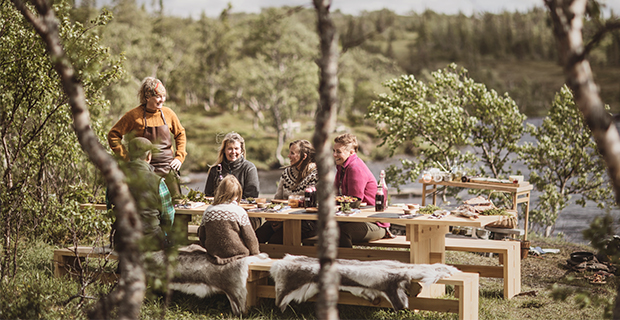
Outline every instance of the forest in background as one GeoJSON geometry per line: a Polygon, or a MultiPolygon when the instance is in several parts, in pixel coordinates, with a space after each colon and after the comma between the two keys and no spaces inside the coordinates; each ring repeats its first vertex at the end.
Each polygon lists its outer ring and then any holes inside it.
{"type": "MultiPolygon", "coordinates": [[[[295,125],[306,117],[311,124],[317,98],[308,88],[316,88],[316,35],[308,26],[312,16],[307,10],[295,8],[275,8],[256,15],[229,15],[225,12],[219,19],[200,19],[206,23],[199,28],[194,21],[149,14],[131,2],[115,2],[114,15],[105,11],[95,18],[90,11],[80,21],[75,6],[62,0],[55,2],[62,41],[84,87],[88,110],[91,115],[90,127],[105,146],[104,137],[112,122],[126,110],[135,106],[137,86],[146,73],[162,78],[170,90],[169,105],[179,113],[190,134],[192,159],[184,164],[188,169],[211,163],[198,155],[213,155],[213,150],[203,151],[208,144],[215,146],[213,134],[232,130],[244,130],[243,134],[253,145],[250,156],[253,161],[273,160],[271,149],[276,150],[275,141],[296,130],[295,125]],[[194,71],[195,79],[185,79],[193,73],[176,73],[182,70],[194,71]],[[124,14],[126,24],[120,24],[118,18],[124,14]],[[203,53],[199,58],[188,56],[195,52],[203,53]],[[133,10],[123,11],[122,4],[133,10]],[[132,23],[141,28],[128,27],[132,23]]],[[[65,94],[52,65],[59,60],[50,58],[40,38],[10,2],[0,2],[0,66],[0,112],[3,146],[3,188],[0,194],[1,211],[0,276],[8,280],[0,282],[0,292],[8,293],[0,303],[0,312],[6,318],[38,318],[83,317],[82,309],[92,296],[109,290],[98,287],[86,294],[90,278],[83,278],[80,284],[63,285],[61,279],[51,279],[51,247],[104,242],[107,238],[112,218],[89,210],[81,210],[78,204],[93,201],[93,195],[105,188],[99,171],[95,169],[75,139],[76,134],[65,94]]],[[[343,36],[341,64],[341,104],[339,126],[373,142],[378,140],[375,125],[362,110],[368,106],[363,100],[377,101],[377,93],[382,91],[381,82],[407,72],[406,67],[387,57],[398,53],[396,44],[384,41],[386,52],[371,52],[368,46],[387,34],[396,19],[380,10],[376,19],[352,17],[339,20],[342,31],[351,30],[351,37],[343,36]],[[359,36],[349,26],[358,26],[359,36]]],[[[426,80],[416,85],[450,84],[436,70],[422,68],[416,76],[426,80]]],[[[549,67],[557,68],[552,60],[513,60],[512,67],[519,68],[530,61],[549,67]]],[[[462,91],[448,85],[442,92],[446,98],[460,98],[462,91]]],[[[559,142],[542,132],[552,146],[573,147],[572,143],[559,142]]],[[[555,111],[556,123],[567,124],[565,111],[555,111]]],[[[487,118],[500,128],[507,128],[504,117],[487,118]]],[[[566,98],[556,99],[560,107],[570,107],[569,92],[564,92],[566,98]]],[[[161,313],[158,306],[143,313],[165,315],[165,305],[161,313]]],[[[296,138],[313,129],[302,123],[296,138]]],[[[448,106],[463,107],[454,100],[444,99],[448,106]]],[[[476,85],[480,97],[486,99],[485,89],[476,85]]],[[[510,97],[506,96],[505,107],[513,107],[510,97]]],[[[544,318],[538,301],[535,313],[544,318]]],[[[586,136],[575,130],[569,130],[585,140],[586,136]]],[[[574,128],[584,128],[582,124],[567,123],[574,128]]],[[[600,225],[603,229],[613,224],[609,221],[600,225]]],[[[599,67],[611,70],[604,61],[599,67]]],[[[390,112],[391,104],[385,103],[385,110],[390,112]]],[[[549,159],[547,149],[540,153],[549,159]]]]}
{"type": "MultiPolygon", "coordinates": [[[[103,28],[92,29],[110,49],[111,54],[123,56],[125,74],[121,81],[104,89],[105,97],[110,100],[110,125],[125,112],[137,104],[136,92],[140,82],[146,75],[161,78],[168,90],[168,105],[175,110],[188,130],[188,158],[183,170],[204,171],[214,160],[218,145],[215,137],[220,133],[234,130],[256,139],[256,147],[249,146],[248,155],[264,169],[284,165],[287,142],[293,138],[310,138],[312,128],[305,125],[312,122],[317,103],[318,70],[314,61],[319,56],[313,9],[297,7],[267,8],[259,14],[232,14],[228,8],[217,18],[202,16],[196,20],[149,12],[132,0],[117,0],[107,9],[114,18],[103,28]]],[[[502,94],[507,93],[515,100],[521,112],[529,117],[544,117],[564,82],[561,68],[557,64],[555,43],[547,14],[544,9],[533,9],[528,12],[480,13],[472,16],[440,14],[430,11],[403,16],[388,10],[366,12],[357,16],[333,13],[340,35],[341,54],[339,69],[339,126],[369,137],[361,139],[370,146],[378,144],[364,117],[371,102],[387,90],[381,84],[405,73],[421,79],[428,79],[431,72],[454,62],[468,70],[471,78],[502,94]]],[[[616,32],[603,40],[590,56],[604,102],[610,105],[612,114],[620,112],[620,35],[616,32]]],[[[87,26],[99,11],[94,1],[82,1],[72,12],[73,18],[87,26]]],[[[386,156],[381,150],[364,152],[369,157],[380,159],[386,156]]],[[[596,27],[592,21],[585,28],[585,38],[591,37],[596,27]]]]}
{"type": "MultiPolygon", "coordinates": [[[[212,123],[204,124],[198,116],[205,118],[226,114],[252,125],[252,129],[272,134],[271,139],[287,141],[295,136],[294,130],[303,131],[292,122],[308,120],[312,122],[317,103],[318,70],[314,61],[319,53],[313,10],[299,7],[266,8],[259,14],[234,14],[225,9],[218,18],[202,17],[196,20],[149,12],[132,0],[118,0],[109,9],[113,18],[106,27],[95,30],[114,55],[123,55],[126,74],[120,82],[106,89],[104,96],[110,100],[110,121],[114,122],[125,112],[136,105],[136,93],[140,82],[146,75],[161,78],[168,90],[168,105],[175,109],[188,130],[190,155],[185,169],[204,171],[215,158],[212,154],[217,148],[214,136],[226,130],[238,130],[254,136],[253,132],[237,126],[214,129],[212,123]]],[[[427,79],[431,72],[454,62],[468,70],[471,78],[502,94],[506,92],[515,100],[521,112],[530,117],[544,116],[564,82],[561,68],[557,65],[556,46],[545,9],[533,9],[527,12],[482,13],[471,16],[440,14],[430,11],[403,16],[388,10],[369,12],[354,16],[337,12],[333,14],[339,31],[342,50],[339,67],[339,120],[347,127],[363,126],[368,107],[378,94],[387,92],[381,83],[404,74],[411,74],[421,79],[427,79]]],[[[620,36],[617,32],[605,38],[592,54],[590,59],[601,88],[601,96],[615,114],[620,111],[620,36]]],[[[86,25],[100,11],[94,7],[95,1],[82,1],[71,16],[86,25]]],[[[277,168],[285,159],[281,158],[275,163],[273,153],[262,149],[249,151],[253,158],[277,168]]],[[[277,149],[276,154],[285,154],[281,146],[265,141],[269,149],[277,149]]],[[[585,28],[585,39],[593,34],[595,26],[593,22],[585,28]]]]}

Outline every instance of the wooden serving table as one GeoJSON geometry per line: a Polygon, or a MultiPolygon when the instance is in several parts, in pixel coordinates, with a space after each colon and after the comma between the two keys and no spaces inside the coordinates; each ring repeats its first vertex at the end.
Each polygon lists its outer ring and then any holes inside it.
{"type": "Polygon", "coordinates": [[[517,209],[519,204],[523,203],[525,205],[524,228],[524,233],[523,240],[527,240],[529,219],[529,207],[531,190],[533,190],[533,185],[529,184],[529,182],[521,182],[517,184],[489,182],[467,182],[447,181],[435,182],[437,181],[425,182],[419,179],[419,182],[423,184],[421,205],[424,206],[426,201],[426,197],[428,194],[432,194],[432,204],[436,206],[437,194],[437,186],[440,185],[451,187],[457,187],[464,188],[489,190],[507,193],[511,193],[512,197],[512,208],[509,209],[518,213],[517,209]],[[427,189],[430,185],[431,189],[427,189]]]}

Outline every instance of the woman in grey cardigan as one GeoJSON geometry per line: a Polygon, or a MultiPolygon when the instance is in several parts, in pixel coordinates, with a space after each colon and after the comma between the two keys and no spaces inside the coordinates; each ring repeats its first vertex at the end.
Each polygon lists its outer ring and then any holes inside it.
{"type": "Polygon", "coordinates": [[[221,144],[217,161],[209,170],[204,192],[206,196],[212,197],[220,181],[229,174],[235,175],[243,190],[242,199],[255,198],[259,196],[259,181],[256,166],[246,159],[245,141],[237,132],[231,132],[226,134],[221,144]]]}

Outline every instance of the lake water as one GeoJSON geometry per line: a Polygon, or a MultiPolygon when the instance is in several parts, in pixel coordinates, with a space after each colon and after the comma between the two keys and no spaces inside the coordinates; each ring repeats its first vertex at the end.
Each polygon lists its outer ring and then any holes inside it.
{"type": "MultiPolygon", "coordinates": [[[[587,241],[583,239],[582,231],[588,228],[592,220],[596,217],[604,214],[603,210],[597,208],[595,203],[588,203],[585,208],[572,202],[566,209],[561,212],[555,226],[554,235],[563,234],[564,238],[572,242],[585,244],[587,241]]],[[[260,189],[260,194],[264,197],[271,197],[276,191],[276,184],[281,174],[281,170],[272,170],[268,171],[259,171],[260,189]]],[[[418,183],[411,183],[401,187],[401,190],[406,189],[411,192],[406,195],[395,199],[392,202],[399,203],[420,203],[422,184],[418,183]]],[[[378,178],[381,170],[393,164],[399,165],[400,158],[396,157],[379,162],[366,162],[372,173],[378,178]]],[[[203,191],[206,179],[206,173],[190,173],[188,177],[189,179],[188,187],[192,189],[203,191]]],[[[523,164],[512,164],[514,170],[521,170],[526,180],[528,179],[529,171],[523,164]]],[[[531,196],[530,203],[530,209],[535,208],[540,193],[533,189],[531,196]]],[[[614,221],[618,221],[620,217],[620,210],[616,208],[610,211],[614,217],[614,221]]],[[[541,124],[541,119],[528,119],[528,122],[537,125],[541,124]]],[[[467,199],[472,196],[467,194],[466,190],[460,194],[463,199],[467,199]]],[[[535,141],[528,136],[523,138],[523,141],[535,141]]],[[[540,233],[543,230],[536,230],[540,233]]],[[[573,196],[574,200],[578,196],[573,196]]],[[[524,221],[520,221],[521,225],[524,221]]]]}

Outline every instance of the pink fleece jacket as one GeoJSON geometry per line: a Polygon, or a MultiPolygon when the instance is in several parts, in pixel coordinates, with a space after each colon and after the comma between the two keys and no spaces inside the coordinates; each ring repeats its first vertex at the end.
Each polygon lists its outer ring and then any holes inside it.
{"type": "MultiPolygon", "coordinates": [[[[362,160],[354,153],[348,157],[343,166],[337,166],[337,171],[335,181],[336,192],[340,195],[354,196],[361,199],[369,205],[374,206],[375,202],[375,197],[377,190],[377,184],[375,178],[372,173],[362,160]]],[[[378,226],[387,228],[391,225],[388,223],[377,223],[378,226]]]]}

